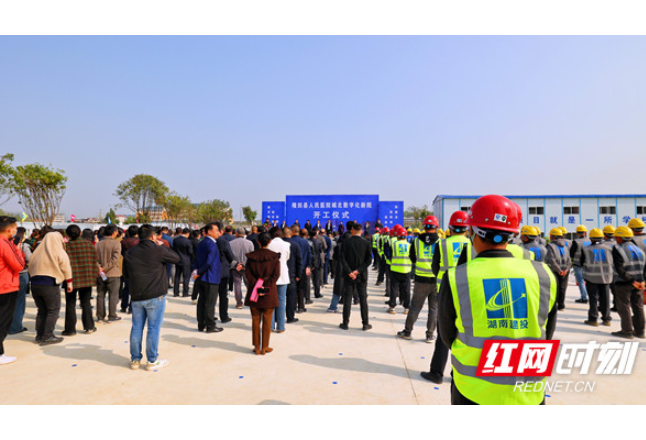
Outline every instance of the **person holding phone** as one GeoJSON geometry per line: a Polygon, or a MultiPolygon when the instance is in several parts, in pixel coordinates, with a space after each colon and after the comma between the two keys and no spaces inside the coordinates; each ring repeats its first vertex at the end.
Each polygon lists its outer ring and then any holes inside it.
{"type": "Polygon", "coordinates": [[[245,275],[249,287],[244,304],[250,307],[252,319],[252,342],[256,355],[263,355],[274,350],[269,345],[272,317],[275,308],[279,306],[279,302],[276,283],[280,276],[280,254],[272,251],[267,248],[272,239],[268,232],[262,232],[258,238],[260,249],[247,254],[247,261],[245,275]],[[252,301],[252,293],[258,284],[256,301],[252,301]],[[261,336],[261,319],[262,321],[262,339],[261,336]],[[261,287],[258,280],[262,280],[261,287]]]}

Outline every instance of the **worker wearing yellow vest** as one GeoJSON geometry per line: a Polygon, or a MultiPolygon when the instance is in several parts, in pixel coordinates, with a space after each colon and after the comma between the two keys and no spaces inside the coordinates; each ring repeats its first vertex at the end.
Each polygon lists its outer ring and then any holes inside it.
{"type": "MultiPolygon", "coordinates": [[[[391,259],[388,255],[392,255],[392,248],[393,242],[397,240],[396,233],[398,228],[402,226],[396,224],[391,229],[388,236],[384,238],[383,245],[384,259],[386,263],[385,277],[386,281],[385,296],[390,298],[392,285],[391,280],[391,259]]],[[[385,303],[389,304],[390,300],[385,303]]]]}
{"type": "Polygon", "coordinates": [[[437,279],[432,270],[432,263],[435,246],[439,238],[437,231],[439,220],[433,215],[425,217],[423,224],[425,232],[417,237],[410,248],[409,257],[415,268],[415,284],[410,308],[406,320],[404,330],[398,332],[397,336],[403,339],[410,340],[413,327],[425,302],[428,302],[428,315],[426,329],[426,342],[430,343],[435,340],[434,332],[437,325],[437,279]]]}
{"type": "Polygon", "coordinates": [[[439,298],[440,337],[451,347],[453,380],[451,390],[451,404],[542,404],[546,394],[537,387],[517,387],[527,382],[542,381],[545,377],[507,376],[476,376],[484,342],[488,339],[519,340],[540,340],[551,339],[556,323],[556,282],[549,268],[544,263],[514,258],[506,249],[508,236],[518,230],[519,222],[516,210],[507,198],[496,195],[487,195],[476,200],[472,206],[467,221],[477,256],[467,263],[448,270],[441,284],[439,298]]]}
{"type": "Polygon", "coordinates": [[[388,227],[383,227],[380,231],[379,237],[377,239],[377,251],[379,258],[379,268],[377,280],[375,286],[380,286],[384,281],[385,276],[386,264],[383,252],[383,244],[385,237],[388,237],[390,231],[388,227]]]}
{"type": "Polygon", "coordinates": [[[410,275],[412,268],[410,257],[410,244],[407,240],[407,231],[402,227],[394,226],[396,239],[391,246],[385,249],[386,258],[390,259],[391,283],[390,299],[388,303],[389,309],[386,311],[391,314],[396,314],[397,296],[400,300],[403,305],[406,314],[410,306],[410,275]]]}
{"type": "Polygon", "coordinates": [[[371,237],[371,245],[373,257],[373,261],[372,268],[373,270],[377,270],[379,266],[379,255],[377,249],[377,242],[379,238],[379,228],[375,228],[375,229],[371,237]]]}
{"type": "MultiPolygon", "coordinates": [[[[466,221],[467,217],[467,213],[463,211],[456,211],[451,216],[449,220],[449,226],[446,230],[447,238],[438,241],[435,245],[435,249],[433,256],[432,269],[437,278],[437,284],[440,285],[442,279],[447,270],[458,265],[461,259],[463,263],[472,259],[472,248],[471,243],[466,236],[467,230],[466,221]]],[[[425,379],[438,384],[442,383],[444,371],[448,360],[449,350],[449,346],[443,342],[438,330],[438,336],[430,364],[430,372],[421,372],[421,376],[425,379]]],[[[438,315],[441,315],[441,311],[438,306],[438,315]]]]}
{"type": "Polygon", "coordinates": [[[449,229],[451,232],[451,236],[438,242],[436,251],[433,256],[432,268],[437,277],[438,283],[440,283],[446,271],[450,268],[456,266],[464,247],[467,247],[468,256],[467,259],[471,260],[471,244],[469,240],[466,236],[467,230],[465,223],[467,217],[467,213],[463,211],[456,211],[451,216],[449,223],[449,229]]]}

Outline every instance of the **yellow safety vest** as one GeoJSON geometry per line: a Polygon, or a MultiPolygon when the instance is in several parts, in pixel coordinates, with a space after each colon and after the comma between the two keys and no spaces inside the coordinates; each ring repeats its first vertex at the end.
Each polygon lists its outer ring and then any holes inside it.
{"type": "Polygon", "coordinates": [[[479,404],[540,404],[544,397],[544,391],[514,391],[517,382],[539,382],[545,377],[524,377],[520,376],[490,377],[476,375],[485,340],[545,340],[548,314],[556,302],[557,285],[553,274],[544,263],[514,258],[477,258],[447,271],[457,316],[455,323],[458,333],[451,346],[453,377],[454,384],[463,396],[479,404]]]}
{"type": "Polygon", "coordinates": [[[432,264],[433,256],[437,242],[436,242],[429,246],[425,244],[425,243],[417,237],[414,242],[416,258],[415,269],[415,276],[434,278],[435,276],[432,270],[432,264]]]}
{"type": "Polygon", "coordinates": [[[519,245],[510,243],[507,246],[506,250],[510,252],[515,257],[520,259],[535,260],[535,253],[519,245]]]}
{"type": "Polygon", "coordinates": [[[440,283],[444,275],[447,270],[456,266],[458,262],[461,253],[464,246],[467,246],[467,259],[468,261],[472,259],[472,245],[468,238],[462,235],[454,235],[448,238],[440,240],[437,249],[440,253],[440,269],[437,276],[437,282],[440,283]]]}
{"type": "Polygon", "coordinates": [[[406,274],[410,273],[412,269],[412,265],[409,254],[410,252],[410,243],[405,239],[403,240],[397,240],[393,245],[392,257],[391,264],[391,271],[399,273],[406,274]]]}

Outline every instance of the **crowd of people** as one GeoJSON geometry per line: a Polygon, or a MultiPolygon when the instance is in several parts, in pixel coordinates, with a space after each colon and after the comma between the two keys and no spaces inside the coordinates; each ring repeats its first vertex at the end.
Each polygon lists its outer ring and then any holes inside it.
{"type": "MultiPolygon", "coordinates": [[[[222,325],[233,320],[229,315],[229,292],[233,292],[236,308],[251,307],[253,352],[261,356],[272,351],[269,342],[270,332],[285,333],[286,325],[298,322],[297,314],[306,313],[315,298],[322,298],[322,289],[341,267],[340,246],[334,251],[342,236],[363,235],[363,228],[357,223],[354,232],[329,231],[307,224],[302,229],[297,224],[282,228],[268,224],[246,230],[217,222],[210,223],[199,230],[131,225],[126,231],[111,223],[94,231],[72,224],[62,231],[46,226],[27,235],[25,228],[17,227],[15,218],[3,217],[0,226],[4,238],[2,275],[7,281],[0,296],[2,337],[27,331],[23,324],[27,294],[31,292],[37,309],[35,342],[42,346],[56,344],[77,333],[77,302],[81,309],[82,331],[88,335],[97,331],[96,322],[111,323],[123,319],[119,314],[132,314],[131,347],[131,367],[135,369],[141,366],[143,327],[149,328],[146,343],[147,369],[159,369],[169,362],[158,358],[158,344],[168,290],[172,289],[173,296],[190,298],[196,307],[197,330],[212,333],[223,331],[222,325]],[[64,330],[58,335],[54,334],[61,307],[61,290],[65,292],[64,330]],[[92,288],[96,288],[96,303],[92,304],[92,288]]],[[[348,286],[358,277],[367,282],[365,268],[348,278],[348,286]]],[[[366,268],[372,260],[368,242],[361,238],[365,248],[366,268]]],[[[0,366],[17,360],[1,352],[0,366]]],[[[335,297],[340,298],[342,282],[337,275],[335,297]]],[[[348,222],[340,230],[352,229],[353,222],[348,222]]],[[[369,329],[366,315],[364,329],[369,329]]]]}
{"type": "Polygon", "coordinates": [[[550,230],[548,242],[533,226],[519,227],[523,217],[518,206],[502,196],[484,196],[474,203],[470,212],[457,211],[450,217],[448,230],[442,231],[436,216],[425,217],[422,231],[396,225],[392,228],[349,221],[337,230],[306,222],[304,226],[269,224],[247,230],[213,221],[198,230],[132,225],[125,231],[111,224],[95,232],[72,225],[63,231],[46,227],[27,236],[12,217],[0,217],[0,366],[17,360],[5,354],[2,343],[7,335],[27,331],[22,323],[28,291],[32,293],[37,309],[35,342],[45,346],[64,340],[53,333],[60,313],[61,288],[65,291],[66,309],[63,336],[73,336],[77,331],[76,302],[80,302],[84,333],[97,332],[95,321],[115,322],[121,319],[116,310],[133,315],[130,335],[131,369],[141,368],[144,329],[147,325],[145,369],[154,370],[169,364],[158,356],[159,340],[169,287],[175,297],[188,297],[196,307],[197,332],[218,333],[229,321],[229,292],[233,292],[236,308],[249,307],[252,320],[252,352],[259,356],[272,352],[270,333],[283,333],[315,299],[323,298],[322,289],[333,278],[332,296],[327,312],[336,314],[343,305],[340,329],[349,330],[351,306],[359,304],[363,331],[370,331],[367,296],[368,270],[377,271],[376,287],[384,284],[388,314],[396,314],[400,304],[407,319],[397,337],[411,341],[413,328],[424,305],[428,304],[424,341],[436,344],[429,371],[421,373],[423,378],[441,384],[450,352],[452,356],[452,403],[543,403],[544,396],[530,393],[520,398],[493,380],[475,377],[473,363],[485,337],[503,337],[509,339],[551,339],[556,326],[557,312],[563,310],[569,272],[573,267],[582,293],[577,302],[590,304],[586,325],[609,325],[613,309],[621,318],[621,330],[611,335],[623,338],[644,338],[644,298],[646,267],[645,223],[633,218],[627,227],[588,230],[579,225],[576,239],[569,241],[563,227],[550,230]],[[510,310],[511,304],[492,304],[501,289],[514,296],[510,279],[523,281],[523,296],[515,299],[541,305],[510,310]],[[475,323],[474,307],[486,308],[486,320],[475,323]],[[96,285],[96,315],[91,304],[92,288],[96,285]],[[497,290],[492,299],[488,285],[497,290]],[[610,309],[612,291],[615,307],[610,309]],[[218,317],[215,312],[219,298],[218,317]]]}

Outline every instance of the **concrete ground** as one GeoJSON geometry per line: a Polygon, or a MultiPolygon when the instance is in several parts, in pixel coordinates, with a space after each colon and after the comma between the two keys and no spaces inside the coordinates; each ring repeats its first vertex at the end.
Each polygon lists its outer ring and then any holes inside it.
{"type": "MultiPolygon", "coordinates": [[[[56,345],[41,347],[33,343],[35,307],[30,297],[24,322],[29,331],[8,337],[5,343],[6,353],[18,357],[18,362],[0,367],[0,405],[35,404],[329,404],[429,405],[450,403],[450,361],[446,368],[444,384],[436,385],[421,378],[419,372],[428,370],[434,346],[424,341],[425,308],[415,326],[412,342],[396,338],[396,332],[403,329],[405,318],[402,307],[398,306],[396,315],[386,314],[384,287],[374,287],[375,273],[371,271],[368,291],[372,331],[362,332],[358,305],[353,307],[349,331],[340,330],[341,314],[325,313],[331,299],[331,286],[322,289],[324,297],[307,306],[308,312],[297,315],[299,322],[287,325],[287,332],[280,334],[272,333],[270,344],[275,351],[262,357],[252,354],[250,310],[230,308],[231,323],[221,324],[226,330],[212,334],[201,333],[196,330],[195,307],[188,298],[169,297],[160,342],[160,358],[169,360],[171,365],[156,372],[129,369],[129,347],[130,315],[123,314],[120,322],[97,325],[98,331],[90,336],[80,333],[56,345]]],[[[594,392],[549,392],[547,404],[645,404],[646,400],[645,344],[641,342],[632,374],[612,376],[590,375],[583,377],[553,375],[550,380],[590,380],[595,382],[594,392]]],[[[573,302],[579,296],[577,286],[571,285],[568,290],[566,311],[560,312],[555,338],[564,342],[613,341],[610,332],[619,330],[619,319],[615,312],[611,327],[590,327],[585,325],[587,306],[573,302]]],[[[56,333],[61,333],[64,319],[64,301],[56,333]]],[[[236,303],[230,294],[230,305],[236,303]]]]}

